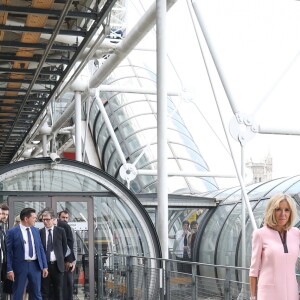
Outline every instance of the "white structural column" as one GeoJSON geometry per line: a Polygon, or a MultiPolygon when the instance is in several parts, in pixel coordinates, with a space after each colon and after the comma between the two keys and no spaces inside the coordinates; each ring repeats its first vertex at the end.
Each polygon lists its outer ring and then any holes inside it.
{"type": "Polygon", "coordinates": [[[166,76],[166,63],[167,59],[166,44],[166,13],[167,9],[166,5],[166,1],[156,0],[156,16],[157,20],[156,23],[157,29],[156,33],[157,53],[157,132],[158,140],[157,144],[158,150],[158,173],[157,196],[158,200],[157,218],[158,216],[157,224],[158,234],[161,245],[162,254],[162,258],[168,259],[168,181],[167,158],[167,99],[166,76]]]}
{"type": "Polygon", "coordinates": [[[43,153],[43,157],[47,157],[48,156],[47,151],[47,141],[48,143],[47,139],[47,135],[45,134],[43,134],[42,137],[42,141],[43,153]]]}
{"type": "MultiPolygon", "coordinates": [[[[242,241],[241,245],[242,249],[241,253],[242,253],[241,257],[242,263],[242,267],[246,268],[246,218],[246,204],[247,198],[246,200],[244,196],[242,193],[241,213],[242,233],[242,241]]],[[[245,155],[244,146],[241,142],[241,176],[244,182],[245,178],[245,155]]],[[[242,270],[242,281],[243,283],[247,282],[246,270],[242,270]]],[[[245,288],[245,284],[243,284],[242,289],[243,293],[246,289],[245,288]]]]}
{"type": "Polygon", "coordinates": [[[82,144],[81,137],[82,137],[81,132],[81,93],[77,91],[76,93],[75,91],[75,134],[76,152],[76,160],[81,162],[82,160],[82,151],[81,142],[82,144]]]}

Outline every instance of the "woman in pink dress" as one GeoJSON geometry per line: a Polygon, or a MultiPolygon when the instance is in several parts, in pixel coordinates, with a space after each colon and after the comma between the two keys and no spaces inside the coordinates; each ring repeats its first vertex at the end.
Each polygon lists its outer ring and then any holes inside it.
{"type": "Polygon", "coordinates": [[[252,239],[252,254],[250,270],[250,300],[299,300],[298,291],[298,285],[296,279],[296,264],[299,252],[300,238],[300,232],[298,228],[292,227],[297,216],[297,212],[295,202],[290,196],[282,194],[277,194],[270,199],[267,205],[265,213],[264,223],[263,227],[254,231],[252,239]]]}

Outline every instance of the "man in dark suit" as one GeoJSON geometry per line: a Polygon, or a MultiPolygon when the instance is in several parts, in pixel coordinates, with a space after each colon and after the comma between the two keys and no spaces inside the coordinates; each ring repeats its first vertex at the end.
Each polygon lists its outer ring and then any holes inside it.
{"type": "Polygon", "coordinates": [[[0,216],[2,229],[6,235],[6,231],[8,230],[8,223],[9,211],[9,207],[5,204],[1,204],[0,209],[1,209],[0,216]]]}
{"type": "MultiPolygon", "coordinates": [[[[5,237],[5,233],[2,220],[1,218],[0,223],[0,271],[1,277],[0,290],[0,299],[2,299],[1,296],[3,294],[4,290],[4,285],[3,283],[6,278],[6,252],[5,237]]],[[[2,215],[2,211],[0,207],[0,215],[2,215]]]]}
{"type": "Polygon", "coordinates": [[[13,287],[13,300],[22,300],[24,291],[27,282],[30,294],[32,300],[42,300],[41,291],[41,277],[45,278],[48,274],[48,268],[45,254],[38,229],[34,227],[36,220],[36,211],[32,208],[24,208],[20,214],[21,224],[7,231],[6,239],[7,259],[7,275],[8,279],[14,282],[13,287]]]}
{"type": "MultiPolygon", "coordinates": [[[[77,243],[75,230],[70,226],[71,232],[72,230],[73,243],[73,247],[74,261],[70,262],[70,264],[69,269],[65,271],[64,278],[64,288],[65,286],[64,293],[64,300],[73,300],[74,286],[74,271],[76,266],[77,254],[77,243]]],[[[67,210],[63,210],[58,213],[58,218],[59,220],[68,224],[69,220],[69,213],[67,210]]],[[[69,231],[69,228],[65,230],[69,231]]],[[[60,224],[61,226],[61,221],[60,224]]]]}
{"type": "MultiPolygon", "coordinates": [[[[5,237],[5,233],[3,224],[4,224],[1,219],[0,222],[0,265],[1,281],[3,280],[3,274],[2,276],[3,270],[6,274],[6,252],[5,237]]],[[[0,206],[0,215],[2,215],[2,210],[0,206]]],[[[6,275],[5,273],[4,275],[6,275]]]]}
{"type": "Polygon", "coordinates": [[[73,298],[73,284],[71,287],[68,279],[70,275],[68,274],[74,272],[76,263],[75,260],[75,256],[73,251],[74,247],[74,241],[72,231],[70,226],[65,222],[58,219],[57,222],[57,226],[64,229],[66,233],[69,253],[65,258],[65,264],[64,285],[64,300],[72,300],[73,298]]]}
{"type": "Polygon", "coordinates": [[[63,279],[65,267],[65,255],[67,251],[67,240],[65,231],[61,228],[54,226],[54,216],[53,212],[49,211],[45,211],[42,215],[42,220],[44,224],[44,228],[40,229],[40,234],[43,245],[46,253],[46,257],[48,265],[48,276],[42,279],[42,294],[43,300],[49,300],[52,293],[51,288],[51,284],[53,287],[54,300],[63,300],[63,279]]]}

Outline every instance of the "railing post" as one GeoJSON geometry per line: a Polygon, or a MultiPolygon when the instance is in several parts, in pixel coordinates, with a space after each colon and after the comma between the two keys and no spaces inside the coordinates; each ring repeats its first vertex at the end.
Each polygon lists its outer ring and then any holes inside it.
{"type": "Polygon", "coordinates": [[[105,283],[104,276],[104,269],[102,253],[101,255],[97,255],[94,257],[96,257],[98,261],[97,262],[97,270],[98,274],[97,278],[98,280],[96,284],[97,285],[98,299],[104,299],[104,281],[105,283]]]}
{"type": "Polygon", "coordinates": [[[127,256],[126,259],[126,266],[127,264],[126,273],[126,283],[127,289],[126,287],[127,293],[127,299],[129,300],[133,300],[134,298],[134,292],[133,275],[133,257],[131,256],[127,256]]]}
{"type": "Polygon", "coordinates": [[[144,274],[143,273],[144,277],[144,289],[143,287],[144,293],[144,298],[142,299],[147,300],[148,300],[148,295],[149,291],[148,286],[148,260],[147,258],[143,258],[144,274]]]}
{"type": "Polygon", "coordinates": [[[196,274],[197,276],[196,272],[197,272],[196,266],[197,268],[196,264],[192,264],[192,300],[197,300],[197,281],[196,274]]]}
{"type": "MultiPolygon", "coordinates": [[[[165,270],[165,281],[164,279],[165,286],[163,286],[163,288],[165,291],[165,300],[170,300],[170,284],[171,266],[171,262],[168,260],[164,260],[165,270]]],[[[164,299],[163,297],[162,299],[164,299]]]]}
{"type": "Polygon", "coordinates": [[[226,275],[224,285],[224,300],[230,300],[231,298],[230,281],[231,283],[230,279],[231,275],[231,270],[228,268],[226,268],[226,275]]]}
{"type": "Polygon", "coordinates": [[[119,269],[118,271],[119,267],[119,260],[120,260],[119,256],[115,255],[113,257],[113,266],[114,270],[113,272],[114,276],[113,279],[114,277],[113,286],[113,293],[114,297],[118,297],[118,283],[119,273],[118,275],[119,269]]]}

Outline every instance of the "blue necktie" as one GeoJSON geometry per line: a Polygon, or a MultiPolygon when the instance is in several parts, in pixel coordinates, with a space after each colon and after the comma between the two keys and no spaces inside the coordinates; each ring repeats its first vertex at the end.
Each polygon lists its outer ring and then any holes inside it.
{"type": "Polygon", "coordinates": [[[29,249],[29,257],[33,257],[33,248],[31,236],[29,228],[26,228],[27,232],[28,239],[29,249]]]}

